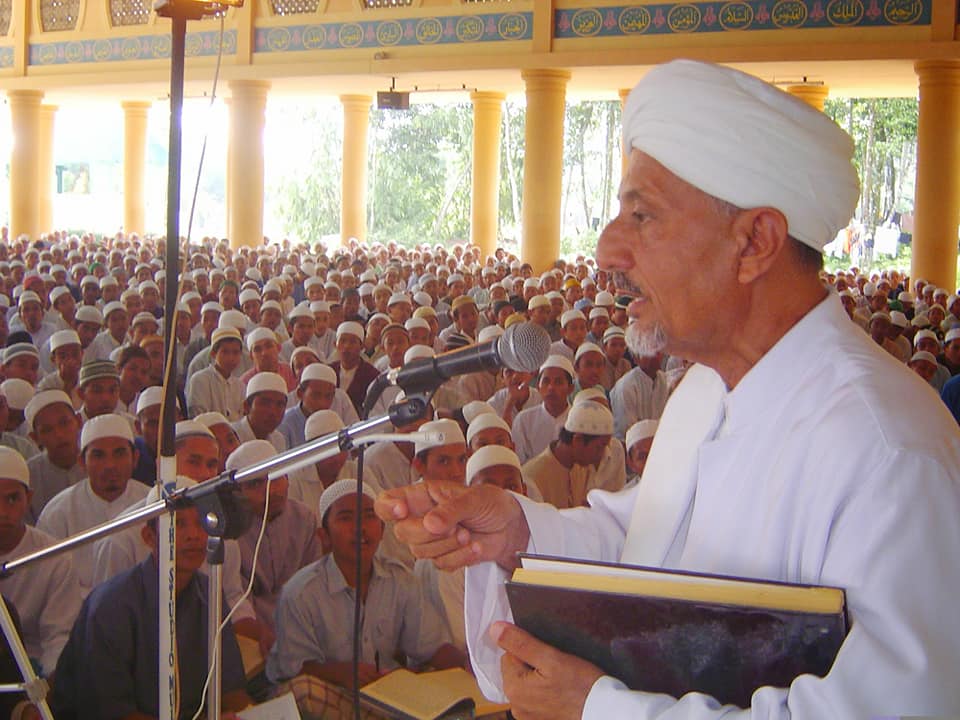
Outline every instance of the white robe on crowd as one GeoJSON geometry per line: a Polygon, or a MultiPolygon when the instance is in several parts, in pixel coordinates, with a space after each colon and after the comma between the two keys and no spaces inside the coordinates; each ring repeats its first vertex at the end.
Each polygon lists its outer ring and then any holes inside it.
{"type": "MultiPolygon", "coordinates": [[[[637,718],[860,718],[895,715],[955,715],[960,705],[956,668],[960,666],[960,624],[956,620],[956,597],[960,596],[960,568],[951,555],[960,544],[960,431],[929,386],[860,333],[855,334],[833,293],[787,333],[724,398],[724,423],[715,437],[700,444],[689,486],[691,495],[665,523],[678,531],[669,537],[661,564],[670,568],[844,587],[851,628],[828,677],[800,676],[787,688],[763,687],[754,693],[750,709],[737,711],[699,693],[680,698],[630,691],[612,677],[599,678],[589,693],[582,715],[584,719],[637,718]],[[912,398],[913,408],[904,412],[902,398],[912,398]]],[[[648,525],[630,525],[659,444],[670,443],[658,434],[643,480],[622,493],[591,492],[591,508],[561,511],[519,499],[532,533],[528,552],[614,561],[636,559],[638,548],[656,545],[663,537],[651,537],[648,525]]],[[[466,627],[473,666],[485,695],[502,699],[499,652],[485,634],[492,621],[510,617],[502,582],[506,574],[490,562],[467,569],[466,627]]]]}

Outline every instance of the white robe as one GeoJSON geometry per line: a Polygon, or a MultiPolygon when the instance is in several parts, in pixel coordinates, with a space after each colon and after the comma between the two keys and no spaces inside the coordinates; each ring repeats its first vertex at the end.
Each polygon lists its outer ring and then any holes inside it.
{"type": "MultiPolygon", "coordinates": [[[[149,491],[147,486],[135,480],[128,480],[126,490],[116,499],[109,503],[94,493],[88,478],[83,481],[64,490],[51,499],[43,509],[37,523],[37,528],[59,539],[64,539],[113,519],[134,503],[145,498],[149,491]]],[[[86,598],[93,586],[93,574],[94,561],[93,546],[89,543],[74,549],[71,553],[81,589],[81,595],[86,598]]]]}
{"type": "Polygon", "coordinates": [[[557,438],[569,411],[569,405],[558,417],[553,417],[542,403],[530,408],[526,409],[517,414],[512,425],[512,434],[520,462],[525,463],[542,452],[550,443],[557,438]]]}
{"type": "MultiPolygon", "coordinates": [[[[720,707],[707,695],[689,694],[680,699],[628,690],[613,678],[601,677],[589,692],[582,718],[860,718],[895,715],[955,715],[960,702],[956,671],[960,664],[960,624],[956,619],[956,597],[960,596],[960,568],[952,554],[960,542],[960,432],[930,387],[860,333],[852,333],[837,298],[832,294],[789,331],[747,374],[725,400],[725,423],[716,438],[701,444],[693,505],[681,512],[688,520],[668,551],[665,567],[845,588],[851,630],[828,677],[800,676],[787,688],[759,688],[749,710],[720,707]],[[911,398],[911,409],[903,410],[903,398],[911,398]]],[[[644,527],[628,528],[641,484],[620,493],[591,492],[591,508],[562,511],[520,499],[531,531],[530,552],[618,562],[628,531],[631,544],[643,543],[644,527]]],[[[490,562],[467,569],[466,628],[474,670],[486,695],[500,698],[499,653],[485,635],[491,621],[510,617],[501,583],[506,574],[490,562]]]]}
{"type": "MultiPolygon", "coordinates": [[[[62,553],[22,568],[0,582],[0,591],[5,599],[15,607],[20,619],[23,643],[30,658],[39,661],[44,675],[49,676],[54,672],[58,658],[68,638],[82,601],[77,578],[69,554],[62,553]]],[[[27,525],[25,534],[18,545],[9,554],[0,554],[0,563],[4,563],[50,546],[56,542],[53,537],[27,525]]]]}
{"type": "Polygon", "coordinates": [[[651,379],[641,368],[633,368],[617,381],[610,393],[611,409],[614,416],[616,437],[623,441],[628,428],[639,420],[652,419],[659,419],[662,413],[672,386],[672,375],[663,371],[658,371],[655,379],[651,379]]]}

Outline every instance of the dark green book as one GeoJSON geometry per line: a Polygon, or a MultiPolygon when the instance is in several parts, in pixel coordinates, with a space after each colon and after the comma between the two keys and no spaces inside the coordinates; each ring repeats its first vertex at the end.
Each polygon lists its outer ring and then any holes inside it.
{"type": "Polygon", "coordinates": [[[847,632],[844,594],[842,589],[526,555],[506,587],[515,623],[546,643],[591,662],[632,689],[680,697],[689,692],[706,693],[722,703],[748,707],[754,690],[763,686],[786,687],[800,674],[826,675],[847,632]]]}

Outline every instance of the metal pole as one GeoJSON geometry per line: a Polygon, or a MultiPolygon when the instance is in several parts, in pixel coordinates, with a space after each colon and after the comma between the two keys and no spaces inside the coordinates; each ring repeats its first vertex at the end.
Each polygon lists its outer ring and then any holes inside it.
{"type": "MultiPolygon", "coordinates": [[[[14,657],[24,681],[23,685],[11,686],[10,689],[26,691],[29,699],[38,709],[43,720],[55,720],[46,699],[46,695],[49,687],[45,679],[39,678],[34,671],[32,665],[11,617],[4,599],[0,595],[0,626],[14,657]]],[[[7,691],[6,685],[3,691],[7,691]]]]}
{"type": "Polygon", "coordinates": [[[221,710],[221,646],[219,640],[219,627],[222,621],[223,609],[222,602],[223,596],[222,589],[224,546],[222,538],[210,537],[207,544],[207,560],[210,571],[209,578],[208,613],[208,667],[212,668],[210,676],[207,699],[207,718],[219,719],[221,710]]]}
{"type": "MultiPolygon", "coordinates": [[[[157,482],[162,486],[176,484],[175,437],[177,391],[174,323],[176,310],[179,268],[179,229],[182,138],[182,120],[187,14],[175,9],[171,14],[171,66],[168,164],[165,308],[165,382],[160,433],[160,465],[157,482]]],[[[160,518],[158,538],[160,548],[158,564],[160,596],[159,609],[159,720],[174,720],[178,714],[178,695],[176,653],[176,588],[172,580],[175,576],[175,525],[168,514],[160,518]]]]}

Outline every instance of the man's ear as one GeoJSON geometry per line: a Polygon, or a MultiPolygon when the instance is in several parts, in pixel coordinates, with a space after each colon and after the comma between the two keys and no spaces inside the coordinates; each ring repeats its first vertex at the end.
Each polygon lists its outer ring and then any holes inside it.
{"type": "Polygon", "coordinates": [[[770,270],[789,241],[786,217],[776,208],[762,207],[741,211],[733,221],[733,233],[740,249],[738,280],[741,284],[747,285],[755,281],[770,270]]]}

